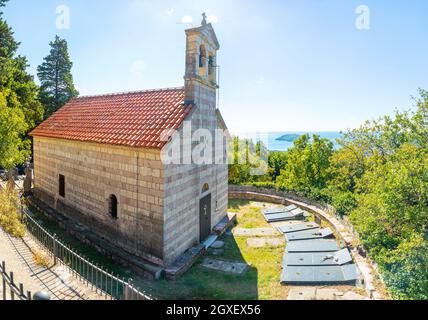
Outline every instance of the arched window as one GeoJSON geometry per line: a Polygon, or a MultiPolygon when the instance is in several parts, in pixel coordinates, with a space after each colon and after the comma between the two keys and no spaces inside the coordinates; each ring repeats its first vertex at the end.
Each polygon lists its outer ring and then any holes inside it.
{"type": "Polygon", "coordinates": [[[209,185],[210,184],[206,183],[203,185],[202,192],[203,193],[204,193],[208,191],[209,191],[209,185]]]}
{"type": "Polygon", "coordinates": [[[109,198],[109,213],[112,218],[116,220],[117,218],[118,220],[118,201],[116,196],[115,195],[111,195],[109,198]]]}
{"type": "Polygon", "coordinates": [[[199,62],[199,66],[200,68],[204,68],[206,64],[207,55],[206,50],[204,45],[201,45],[200,47],[199,62]]]}

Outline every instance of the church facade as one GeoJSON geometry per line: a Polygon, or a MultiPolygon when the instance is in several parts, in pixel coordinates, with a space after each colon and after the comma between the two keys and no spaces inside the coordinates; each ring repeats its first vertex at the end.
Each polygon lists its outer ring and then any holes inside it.
{"type": "Polygon", "coordinates": [[[34,155],[34,196],[45,204],[59,212],[75,223],[81,225],[109,243],[112,247],[165,268],[172,263],[191,247],[202,242],[211,234],[213,227],[225,217],[227,212],[228,194],[227,135],[221,136],[222,143],[215,144],[217,132],[226,132],[226,127],[217,106],[217,52],[220,46],[212,26],[204,20],[201,26],[186,30],[186,66],[184,87],[75,98],[32,131],[34,155]],[[202,153],[207,152],[200,144],[212,149],[208,157],[213,161],[185,161],[186,154],[182,152],[172,161],[165,161],[177,140],[163,133],[174,131],[179,140],[179,149],[199,147],[202,153]],[[208,132],[210,137],[203,137],[199,132],[208,132]]]}

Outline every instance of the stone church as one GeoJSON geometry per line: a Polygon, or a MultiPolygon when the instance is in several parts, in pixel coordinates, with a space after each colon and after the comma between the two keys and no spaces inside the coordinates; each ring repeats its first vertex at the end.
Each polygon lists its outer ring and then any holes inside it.
{"type": "MultiPolygon", "coordinates": [[[[137,258],[166,268],[190,248],[202,242],[211,234],[213,227],[226,216],[228,200],[227,142],[212,153],[221,154],[222,162],[204,163],[164,163],[161,153],[170,147],[171,141],[160,137],[165,130],[173,129],[183,136],[184,123],[190,123],[192,133],[205,128],[214,135],[215,130],[227,130],[217,106],[217,65],[216,60],[219,44],[212,26],[204,19],[201,26],[186,30],[186,48],[185,87],[75,98],[32,131],[34,155],[34,197],[56,212],[60,213],[77,225],[81,225],[114,248],[137,258]]],[[[182,138],[181,147],[198,143],[182,138]]]]}

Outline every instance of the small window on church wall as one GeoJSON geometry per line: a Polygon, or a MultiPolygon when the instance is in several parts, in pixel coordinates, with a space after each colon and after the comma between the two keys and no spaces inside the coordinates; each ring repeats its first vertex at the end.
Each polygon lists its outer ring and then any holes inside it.
{"type": "Polygon", "coordinates": [[[65,176],[61,175],[59,175],[59,195],[64,198],[65,198],[65,176]]]}
{"type": "Polygon", "coordinates": [[[111,195],[109,198],[109,213],[112,218],[116,220],[117,218],[118,220],[118,201],[116,196],[115,195],[111,195]]]}
{"type": "Polygon", "coordinates": [[[201,45],[200,48],[199,62],[199,66],[200,68],[204,68],[206,64],[207,55],[206,51],[205,46],[201,45]]]}

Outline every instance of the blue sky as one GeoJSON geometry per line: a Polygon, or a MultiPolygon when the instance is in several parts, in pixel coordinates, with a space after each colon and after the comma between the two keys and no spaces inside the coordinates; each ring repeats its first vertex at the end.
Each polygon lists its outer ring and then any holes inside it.
{"type": "Polygon", "coordinates": [[[183,86],[185,44],[184,25],[179,23],[185,15],[192,17],[195,25],[201,21],[200,15],[204,10],[213,21],[221,46],[218,62],[221,67],[220,108],[231,131],[235,133],[259,131],[333,131],[356,127],[365,120],[392,113],[397,109],[406,109],[412,106],[411,95],[415,96],[419,87],[428,89],[428,18],[428,1],[380,0],[232,0],[215,1],[80,0],[10,0],[4,15],[15,32],[16,38],[22,42],[19,52],[28,58],[30,65],[29,71],[33,74],[49,50],[49,43],[56,34],[68,40],[74,66],[73,71],[75,82],[82,95],[178,86],[183,86]],[[67,4],[71,11],[70,30],[56,29],[56,7],[67,4]],[[358,15],[355,8],[365,4],[370,10],[370,30],[360,30],[355,26],[358,15]]]}

